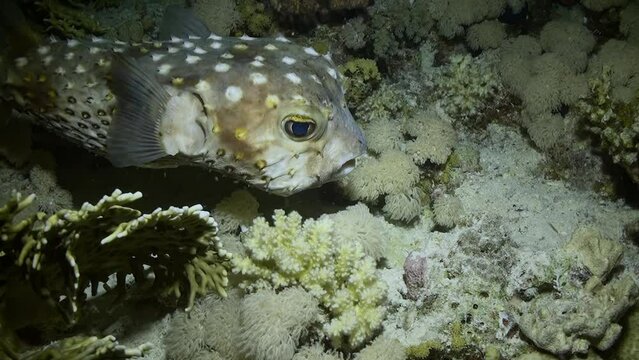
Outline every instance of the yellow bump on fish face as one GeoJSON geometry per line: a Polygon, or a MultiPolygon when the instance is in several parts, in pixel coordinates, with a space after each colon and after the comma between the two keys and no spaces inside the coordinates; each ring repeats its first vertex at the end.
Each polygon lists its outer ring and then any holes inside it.
{"type": "Polygon", "coordinates": [[[268,95],[265,100],[265,104],[267,108],[272,109],[276,109],[279,104],[280,100],[278,96],[276,95],[268,95]]]}
{"type": "Polygon", "coordinates": [[[113,100],[114,98],[113,94],[109,92],[105,95],[104,100],[109,101],[113,100]]]}
{"type": "Polygon", "coordinates": [[[222,130],[220,126],[219,127],[219,123],[215,122],[213,126],[212,131],[215,134],[219,134],[221,131],[222,130]]]}
{"type": "Polygon", "coordinates": [[[255,72],[250,74],[249,77],[251,81],[254,85],[261,85],[267,83],[268,80],[266,76],[260,73],[255,72]]]}
{"type": "Polygon", "coordinates": [[[55,89],[50,89],[47,93],[48,97],[52,99],[53,99],[57,98],[58,94],[55,89]]]}
{"type": "Polygon", "coordinates": [[[235,130],[234,135],[236,139],[241,141],[246,140],[248,133],[248,129],[247,129],[243,127],[240,127],[235,130]]]}
{"type": "Polygon", "coordinates": [[[224,149],[221,148],[216,151],[216,155],[219,157],[221,157],[225,156],[226,152],[224,149]]]}
{"type": "Polygon", "coordinates": [[[168,64],[163,64],[159,66],[157,70],[160,75],[166,75],[171,71],[172,67],[172,65],[168,64]]]}
{"type": "Polygon", "coordinates": [[[184,84],[184,78],[180,77],[173,77],[171,81],[173,86],[180,86],[184,84]]]}
{"type": "Polygon", "coordinates": [[[235,44],[233,47],[234,49],[239,50],[244,50],[248,49],[248,46],[246,44],[240,43],[239,44],[235,44]]]}
{"type": "Polygon", "coordinates": [[[301,79],[297,74],[293,73],[287,73],[285,76],[288,80],[295,84],[299,84],[301,83],[301,79]]]}
{"type": "Polygon", "coordinates": [[[267,163],[265,160],[261,159],[257,161],[256,160],[255,166],[258,170],[262,170],[266,167],[267,163]]]}
{"type": "Polygon", "coordinates": [[[296,172],[294,168],[290,168],[292,169],[289,169],[288,174],[290,176],[294,176],[296,172]]]}
{"type": "Polygon", "coordinates": [[[37,77],[37,81],[41,83],[44,83],[47,79],[46,75],[45,74],[41,74],[37,77]]]}
{"type": "Polygon", "coordinates": [[[232,85],[228,87],[227,88],[225,92],[225,96],[229,101],[233,102],[237,102],[242,99],[243,95],[243,92],[241,88],[237,86],[232,85]]]}
{"type": "Polygon", "coordinates": [[[273,51],[278,50],[278,49],[275,45],[271,44],[268,44],[264,46],[265,51],[266,50],[273,51]]]}
{"type": "Polygon", "coordinates": [[[234,154],[234,159],[237,161],[243,160],[245,156],[246,155],[242,152],[238,152],[234,154]]]}
{"type": "Polygon", "coordinates": [[[215,65],[214,69],[216,72],[220,72],[220,73],[229,71],[230,69],[230,65],[226,63],[219,63],[215,65]]]}

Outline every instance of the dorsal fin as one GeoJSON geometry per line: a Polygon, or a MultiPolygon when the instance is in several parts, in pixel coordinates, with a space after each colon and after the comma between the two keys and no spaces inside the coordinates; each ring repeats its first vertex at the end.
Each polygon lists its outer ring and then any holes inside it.
{"type": "Polygon", "coordinates": [[[187,38],[190,36],[198,36],[203,38],[207,37],[211,33],[207,26],[197,17],[191,8],[185,8],[179,5],[169,5],[166,9],[161,23],[158,36],[160,40],[168,40],[172,37],[187,38]]]}
{"type": "Polygon", "coordinates": [[[106,148],[107,156],[114,166],[120,167],[129,166],[140,166],[163,157],[167,155],[161,143],[160,130],[160,124],[170,97],[153,75],[144,71],[136,60],[116,54],[112,63],[110,86],[117,100],[117,107],[109,131],[106,148]]]}

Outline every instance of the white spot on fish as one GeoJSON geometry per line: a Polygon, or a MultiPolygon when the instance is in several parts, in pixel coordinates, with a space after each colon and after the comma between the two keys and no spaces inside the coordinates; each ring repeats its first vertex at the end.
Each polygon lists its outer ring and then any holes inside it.
{"type": "Polygon", "coordinates": [[[75,67],[74,71],[75,73],[80,74],[81,74],[86,72],[86,69],[80,64],[79,64],[75,67]]]}
{"type": "Polygon", "coordinates": [[[94,54],[93,55],[98,53],[102,51],[102,49],[97,47],[90,47],[89,52],[90,54],[94,54]]]}
{"type": "Polygon", "coordinates": [[[210,84],[207,81],[201,80],[196,84],[195,88],[197,91],[202,92],[209,91],[211,88],[210,84]]]}
{"type": "Polygon", "coordinates": [[[198,40],[202,38],[200,36],[192,35],[188,35],[188,39],[191,40],[198,40]]]}
{"type": "Polygon", "coordinates": [[[170,42],[175,43],[181,42],[182,40],[180,38],[173,36],[171,36],[170,42]]]}
{"type": "Polygon", "coordinates": [[[301,79],[297,74],[293,73],[287,73],[285,76],[288,80],[295,84],[299,84],[301,83],[301,79]]]}
{"type": "Polygon", "coordinates": [[[38,54],[42,55],[46,55],[50,50],[50,47],[45,45],[46,46],[40,46],[37,50],[38,54]]]}
{"type": "Polygon", "coordinates": [[[319,56],[319,54],[314,48],[310,47],[306,47],[305,49],[304,47],[304,52],[307,54],[314,56],[319,56]]]}
{"type": "Polygon", "coordinates": [[[242,43],[234,45],[234,48],[238,50],[245,50],[249,47],[245,44],[242,43]]]}
{"type": "Polygon", "coordinates": [[[186,63],[190,64],[194,64],[200,61],[202,59],[198,56],[190,55],[187,55],[186,59],[186,63]]]}
{"type": "Polygon", "coordinates": [[[332,78],[337,79],[337,73],[335,69],[331,68],[327,68],[327,72],[332,78]]]}
{"type": "Polygon", "coordinates": [[[222,44],[219,42],[215,42],[211,43],[210,47],[214,49],[217,49],[221,48],[222,44]]]}
{"type": "Polygon", "coordinates": [[[74,83],[70,82],[67,82],[64,87],[65,90],[73,89],[74,87],[74,83]]]}
{"type": "Polygon", "coordinates": [[[268,44],[264,46],[264,49],[271,51],[277,50],[278,49],[275,45],[271,44],[268,44]]]}
{"type": "Polygon", "coordinates": [[[100,66],[102,67],[110,65],[110,61],[108,61],[102,58],[100,58],[97,63],[99,67],[100,66]]]}
{"type": "Polygon", "coordinates": [[[267,83],[267,77],[260,73],[251,73],[249,77],[253,84],[255,85],[259,85],[267,83]]]}
{"type": "Polygon", "coordinates": [[[250,41],[255,39],[255,38],[250,36],[246,34],[245,34],[239,38],[242,40],[250,41]]]}
{"type": "Polygon", "coordinates": [[[240,100],[243,96],[243,93],[241,88],[237,86],[228,86],[225,92],[225,95],[228,100],[232,102],[236,102],[240,100]]]}
{"type": "Polygon", "coordinates": [[[329,52],[323,55],[324,60],[325,59],[330,62],[332,62],[332,57],[330,52],[329,52]]]}
{"type": "Polygon", "coordinates": [[[94,36],[92,36],[91,41],[94,43],[102,43],[106,41],[102,38],[94,36]]]}
{"type": "Polygon", "coordinates": [[[291,41],[289,40],[285,37],[280,35],[281,36],[276,37],[276,40],[282,42],[287,42],[287,43],[291,41]]]}
{"type": "Polygon", "coordinates": [[[117,47],[119,48],[113,48],[113,51],[116,53],[123,53],[124,51],[124,49],[122,48],[117,47]]]}
{"type": "Polygon", "coordinates": [[[222,37],[215,34],[211,33],[208,38],[208,39],[215,40],[221,40],[222,38],[222,37]]]}
{"type": "Polygon", "coordinates": [[[75,54],[72,52],[68,52],[70,53],[65,54],[64,58],[66,59],[64,60],[72,60],[74,58],[75,54]]]}
{"type": "Polygon", "coordinates": [[[282,58],[282,62],[283,62],[288,65],[291,65],[295,63],[296,61],[295,59],[287,56],[286,56],[282,58]]]}
{"type": "Polygon", "coordinates": [[[42,59],[42,63],[46,66],[48,66],[50,64],[53,59],[54,58],[50,55],[48,55],[42,59]]]}
{"type": "Polygon", "coordinates": [[[262,56],[258,55],[256,56],[255,56],[254,60],[259,61],[263,61],[266,59],[262,56]]]}
{"type": "Polygon", "coordinates": [[[317,83],[321,85],[322,85],[322,83],[320,79],[314,74],[311,74],[310,76],[312,80],[313,80],[317,83]]]}
{"type": "Polygon", "coordinates": [[[304,97],[296,94],[292,96],[293,100],[300,102],[304,104],[308,104],[308,100],[304,97]]]}
{"type": "Polygon", "coordinates": [[[207,52],[207,51],[199,47],[196,47],[193,51],[194,53],[199,54],[206,54],[207,52]]]}
{"type": "Polygon", "coordinates": [[[21,68],[27,65],[28,63],[28,59],[25,57],[20,57],[15,59],[15,63],[18,68],[21,68]]]}
{"type": "Polygon", "coordinates": [[[118,45],[127,45],[127,43],[123,41],[119,40],[115,40],[114,43],[118,45]]]}
{"type": "Polygon", "coordinates": [[[153,61],[156,62],[160,60],[165,57],[165,54],[152,54],[152,56],[151,56],[153,61]]]}
{"type": "Polygon", "coordinates": [[[179,48],[173,47],[169,47],[167,50],[168,53],[171,54],[177,53],[179,50],[179,48]]]}
{"type": "Polygon", "coordinates": [[[264,64],[262,62],[258,61],[253,61],[249,64],[255,67],[262,67],[264,64]]]}
{"type": "Polygon", "coordinates": [[[158,67],[158,73],[161,75],[167,75],[170,71],[172,68],[173,67],[169,64],[163,64],[158,67]]]}
{"type": "Polygon", "coordinates": [[[227,52],[227,53],[222,54],[221,57],[225,59],[232,59],[234,57],[233,54],[227,52]]]}
{"type": "Polygon", "coordinates": [[[184,48],[188,49],[194,47],[194,43],[189,41],[184,41],[183,46],[184,48]]]}
{"type": "Polygon", "coordinates": [[[76,46],[79,44],[79,41],[74,39],[71,39],[67,41],[67,46],[71,48],[75,47],[76,46]]]}
{"type": "Polygon", "coordinates": [[[54,71],[55,74],[60,75],[64,75],[66,74],[66,70],[60,66],[61,67],[56,68],[54,71]]]}
{"type": "Polygon", "coordinates": [[[225,63],[219,63],[215,65],[214,70],[217,72],[225,72],[229,71],[230,67],[230,65],[225,63]]]}

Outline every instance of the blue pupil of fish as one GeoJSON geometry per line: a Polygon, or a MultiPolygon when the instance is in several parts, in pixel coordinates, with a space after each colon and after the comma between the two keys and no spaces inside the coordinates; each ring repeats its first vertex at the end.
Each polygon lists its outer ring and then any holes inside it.
{"type": "Polygon", "coordinates": [[[307,137],[313,133],[315,129],[315,123],[311,122],[304,122],[292,120],[288,120],[285,124],[285,129],[288,135],[296,139],[302,139],[307,137]]]}

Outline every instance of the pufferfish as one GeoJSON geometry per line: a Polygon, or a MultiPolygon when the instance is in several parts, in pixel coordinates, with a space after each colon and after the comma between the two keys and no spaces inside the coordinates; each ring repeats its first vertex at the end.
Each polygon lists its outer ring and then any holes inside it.
{"type": "Polygon", "coordinates": [[[90,151],[108,158],[114,166],[167,167],[198,165],[222,172],[266,191],[285,196],[338,179],[353,169],[357,158],[365,153],[366,141],[347,107],[339,73],[329,56],[319,54],[313,48],[300,46],[281,36],[276,38],[226,37],[212,35],[173,37],[165,41],[155,41],[132,44],[95,37],[89,40],[49,40],[11,60],[0,94],[14,105],[16,110],[63,137],[90,151]]]}

